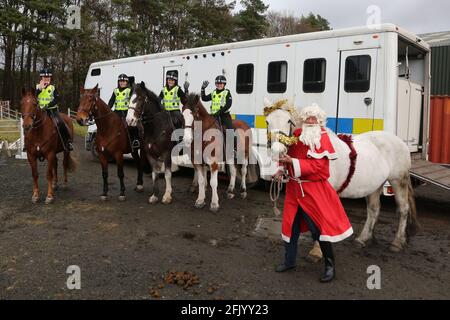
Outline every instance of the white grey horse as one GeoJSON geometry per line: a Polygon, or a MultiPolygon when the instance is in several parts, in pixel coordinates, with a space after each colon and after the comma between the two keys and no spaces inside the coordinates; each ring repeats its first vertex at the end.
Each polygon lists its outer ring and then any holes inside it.
{"type": "MultiPolygon", "coordinates": [[[[373,238],[373,231],[380,212],[380,198],[385,182],[389,181],[395,193],[395,198],[400,219],[397,233],[390,246],[391,251],[397,252],[403,249],[407,242],[407,226],[411,236],[419,227],[416,212],[415,201],[409,173],[411,165],[410,153],[405,143],[395,135],[380,131],[373,131],[362,134],[353,137],[353,146],[357,153],[356,165],[353,177],[347,187],[339,195],[343,198],[366,198],[367,206],[367,217],[364,227],[359,236],[355,239],[356,243],[363,247],[373,238]]],[[[330,176],[329,181],[336,190],[340,189],[348,177],[350,165],[350,147],[335,134],[328,129],[329,136],[339,159],[330,162],[330,176]]],[[[279,107],[268,108],[270,114],[266,118],[269,132],[277,131],[290,136],[294,127],[301,127],[299,113],[285,104],[278,103],[279,107]]],[[[275,141],[272,145],[272,151],[279,153],[287,152],[287,146],[275,141]]],[[[309,255],[321,255],[317,244],[309,255]]],[[[266,105],[271,102],[266,101],[266,105]]]]}

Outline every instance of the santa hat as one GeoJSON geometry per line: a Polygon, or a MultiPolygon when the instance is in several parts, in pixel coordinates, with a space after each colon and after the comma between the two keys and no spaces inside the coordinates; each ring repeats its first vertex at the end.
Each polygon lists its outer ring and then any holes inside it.
{"type": "Polygon", "coordinates": [[[316,103],[312,104],[312,105],[305,107],[300,110],[299,117],[301,122],[305,122],[309,117],[316,117],[321,127],[325,127],[327,118],[325,111],[320,108],[316,103]]]}

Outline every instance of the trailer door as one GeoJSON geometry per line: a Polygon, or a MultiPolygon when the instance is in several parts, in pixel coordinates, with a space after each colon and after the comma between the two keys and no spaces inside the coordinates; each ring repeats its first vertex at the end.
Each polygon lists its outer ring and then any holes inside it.
{"type": "Polygon", "coordinates": [[[340,62],[339,85],[336,128],[336,132],[340,133],[355,134],[371,131],[376,129],[376,123],[374,120],[374,115],[376,103],[375,98],[376,89],[378,49],[364,49],[360,50],[340,51],[340,62]]]}

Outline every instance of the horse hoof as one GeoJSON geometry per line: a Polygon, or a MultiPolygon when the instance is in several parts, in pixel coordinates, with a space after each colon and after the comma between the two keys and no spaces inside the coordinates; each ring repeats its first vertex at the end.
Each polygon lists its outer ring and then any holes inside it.
{"type": "Polygon", "coordinates": [[[108,196],[102,196],[100,197],[101,201],[105,201],[104,202],[108,200],[108,196]]]}
{"type": "Polygon", "coordinates": [[[235,198],[235,195],[233,193],[229,192],[227,194],[227,198],[230,200],[235,198]]]}
{"type": "Polygon", "coordinates": [[[206,205],[206,203],[204,202],[196,202],[195,204],[195,208],[199,209],[203,209],[206,205]]]}
{"type": "Polygon", "coordinates": [[[47,197],[45,201],[45,203],[46,205],[51,204],[54,202],[54,198],[47,197]]]}
{"type": "Polygon", "coordinates": [[[118,197],[118,201],[121,202],[125,202],[126,200],[126,196],[122,196],[122,195],[118,197]]]}
{"type": "Polygon", "coordinates": [[[211,212],[216,213],[219,211],[219,205],[211,205],[210,210],[211,212]]]}
{"type": "Polygon", "coordinates": [[[167,205],[172,203],[172,197],[170,196],[166,197],[164,197],[162,201],[163,204],[167,205]]]}
{"type": "Polygon", "coordinates": [[[151,196],[149,199],[149,204],[156,204],[158,202],[158,198],[154,196],[151,196]]]}
{"type": "Polygon", "coordinates": [[[241,194],[241,198],[244,199],[248,198],[247,197],[247,192],[242,192],[241,194]]]}
{"type": "Polygon", "coordinates": [[[32,204],[37,204],[39,201],[39,197],[32,197],[32,204]]]}
{"type": "Polygon", "coordinates": [[[354,242],[357,247],[361,249],[366,247],[367,246],[366,243],[361,240],[357,239],[355,239],[354,242]]]}
{"type": "Polygon", "coordinates": [[[144,187],[141,185],[137,185],[135,189],[136,192],[141,193],[144,191],[144,187]]]}
{"type": "Polygon", "coordinates": [[[395,243],[391,243],[391,244],[389,248],[390,251],[396,253],[398,253],[402,251],[403,249],[404,248],[400,245],[395,243]]]}

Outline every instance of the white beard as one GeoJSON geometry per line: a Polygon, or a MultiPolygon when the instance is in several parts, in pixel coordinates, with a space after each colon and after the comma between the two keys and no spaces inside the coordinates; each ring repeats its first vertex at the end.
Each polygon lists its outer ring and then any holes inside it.
{"type": "Polygon", "coordinates": [[[308,146],[309,146],[310,150],[314,152],[316,148],[317,149],[320,149],[321,145],[320,140],[321,142],[321,135],[322,129],[320,125],[315,125],[303,124],[302,127],[302,132],[299,138],[302,143],[308,146]]]}

